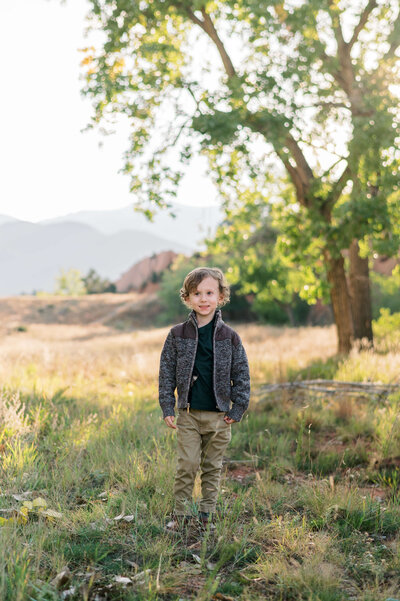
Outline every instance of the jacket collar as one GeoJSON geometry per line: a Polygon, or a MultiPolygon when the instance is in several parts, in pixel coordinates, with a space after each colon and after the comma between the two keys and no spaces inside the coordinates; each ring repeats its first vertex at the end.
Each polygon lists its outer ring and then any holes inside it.
{"type": "MultiPolygon", "coordinates": [[[[214,320],[214,330],[220,327],[223,323],[221,310],[217,309],[215,313],[214,320]]],[[[195,311],[193,310],[189,313],[188,321],[192,321],[196,328],[198,328],[198,323],[195,311]]]]}

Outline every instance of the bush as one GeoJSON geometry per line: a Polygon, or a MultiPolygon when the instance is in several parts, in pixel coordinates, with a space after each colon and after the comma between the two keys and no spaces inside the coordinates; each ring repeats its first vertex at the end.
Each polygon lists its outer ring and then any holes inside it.
{"type": "Polygon", "coordinates": [[[375,319],[379,317],[381,308],[387,308],[392,313],[400,312],[400,266],[398,265],[393,271],[391,276],[386,276],[372,272],[370,276],[371,280],[371,290],[372,302],[373,316],[375,319]]]}
{"type": "Polygon", "coordinates": [[[391,314],[390,310],[387,308],[380,308],[380,317],[376,320],[373,321],[373,329],[378,345],[383,348],[380,350],[390,350],[396,352],[400,349],[400,312],[391,314]]]}

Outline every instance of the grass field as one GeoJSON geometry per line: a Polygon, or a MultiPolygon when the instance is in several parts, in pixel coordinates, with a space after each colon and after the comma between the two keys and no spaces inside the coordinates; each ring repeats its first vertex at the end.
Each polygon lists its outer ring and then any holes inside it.
{"type": "Polygon", "coordinates": [[[396,382],[400,373],[400,353],[392,351],[355,353],[345,360],[333,356],[336,343],[334,328],[290,329],[253,325],[237,326],[250,358],[253,390],[251,409],[241,423],[234,426],[219,497],[216,530],[200,534],[194,527],[174,536],[163,529],[172,508],[175,435],[162,421],[157,402],[157,373],[160,350],[168,328],[124,332],[101,325],[31,323],[3,329],[0,345],[1,400],[0,405],[0,599],[4,601],[76,599],[93,600],[238,600],[377,601],[400,598],[400,448],[399,393],[380,398],[280,392],[266,396],[261,389],[262,383],[311,378],[396,382]]]}

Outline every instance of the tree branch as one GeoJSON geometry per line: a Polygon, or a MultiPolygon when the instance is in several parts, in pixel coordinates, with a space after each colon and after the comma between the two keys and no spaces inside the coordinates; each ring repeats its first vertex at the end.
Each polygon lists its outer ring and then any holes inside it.
{"type": "Polygon", "coordinates": [[[338,47],[339,54],[345,49],[346,43],[344,39],[340,21],[340,17],[336,9],[335,3],[331,3],[330,9],[334,8],[334,10],[330,10],[329,12],[331,19],[332,23],[332,27],[338,47]]]}
{"type": "Polygon", "coordinates": [[[347,182],[351,176],[351,171],[348,165],[347,165],[342,174],[335,184],[333,185],[331,193],[329,196],[328,201],[329,207],[333,207],[336,202],[339,198],[347,182]]]}
{"type": "Polygon", "coordinates": [[[296,191],[296,198],[299,203],[303,206],[308,207],[309,203],[307,199],[307,190],[305,190],[298,168],[294,167],[284,155],[280,152],[277,152],[278,155],[282,161],[291,179],[296,191]]]}
{"type": "Polygon", "coordinates": [[[308,188],[313,177],[312,171],[298,143],[291,134],[287,134],[285,141],[286,146],[291,150],[292,156],[296,163],[298,172],[303,185],[308,188]]]}
{"type": "Polygon", "coordinates": [[[383,59],[390,58],[394,56],[395,52],[400,45],[400,8],[399,12],[393,26],[393,29],[391,33],[388,38],[388,42],[390,43],[389,49],[385,55],[384,55],[383,59]]]}
{"type": "Polygon", "coordinates": [[[236,73],[233,64],[217,32],[210,16],[204,9],[200,9],[204,20],[199,19],[191,8],[185,7],[187,13],[192,22],[200,26],[215,44],[222,60],[226,72],[229,78],[235,77],[236,73]]]}
{"type": "Polygon", "coordinates": [[[377,6],[376,0],[369,0],[369,1],[363,12],[361,13],[359,21],[353,32],[353,34],[350,40],[347,45],[350,51],[352,47],[357,40],[360,33],[364,27],[371,13],[377,6]]]}

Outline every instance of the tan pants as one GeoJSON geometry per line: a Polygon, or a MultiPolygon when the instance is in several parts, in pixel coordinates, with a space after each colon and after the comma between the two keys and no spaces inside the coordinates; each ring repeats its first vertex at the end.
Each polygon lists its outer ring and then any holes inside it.
{"type": "Polygon", "coordinates": [[[191,513],[189,509],[192,499],[192,495],[196,474],[200,466],[202,500],[200,504],[200,512],[214,512],[216,504],[222,467],[223,454],[227,447],[231,438],[231,426],[224,421],[224,413],[209,411],[192,410],[180,410],[177,420],[177,428],[178,458],[174,489],[175,503],[175,511],[177,515],[184,515],[191,513]]]}

